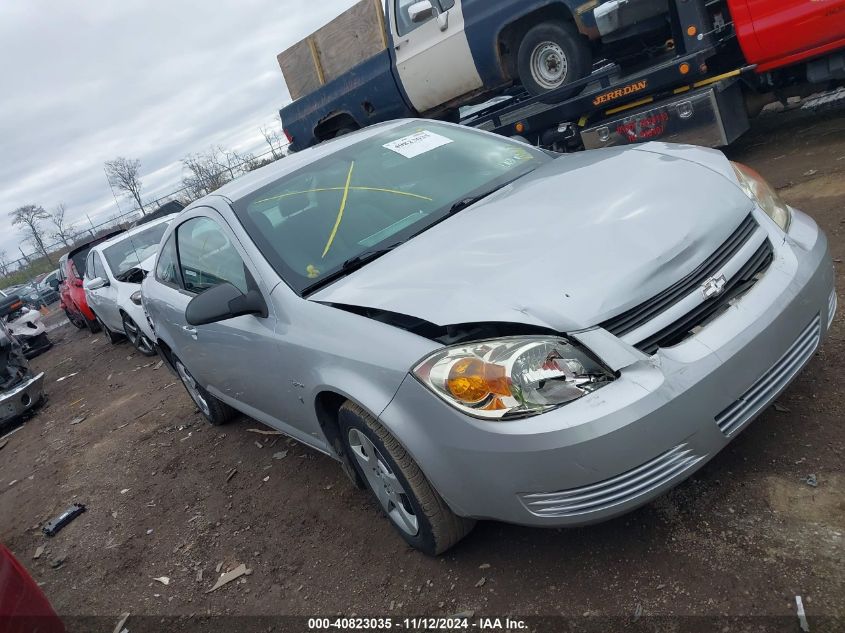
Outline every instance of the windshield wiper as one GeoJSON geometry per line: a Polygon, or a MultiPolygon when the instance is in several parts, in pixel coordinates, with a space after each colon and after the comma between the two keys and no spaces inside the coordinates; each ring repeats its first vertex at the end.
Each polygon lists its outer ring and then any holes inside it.
{"type": "Polygon", "coordinates": [[[403,241],[386,247],[364,251],[364,252],[344,261],[339,269],[321,278],[313,284],[309,286],[304,290],[303,295],[309,294],[358,269],[392,251],[405,242],[403,241]]]}

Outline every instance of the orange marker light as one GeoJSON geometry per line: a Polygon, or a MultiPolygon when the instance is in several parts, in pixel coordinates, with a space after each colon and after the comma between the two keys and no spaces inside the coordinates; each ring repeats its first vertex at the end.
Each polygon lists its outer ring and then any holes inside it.
{"type": "Polygon", "coordinates": [[[690,25],[687,30],[687,35],[690,37],[694,37],[697,33],[697,27],[690,25]]]}
{"type": "Polygon", "coordinates": [[[504,367],[488,363],[478,358],[463,358],[454,363],[451,368],[446,383],[446,387],[453,396],[460,401],[467,403],[475,403],[480,402],[492,394],[511,396],[511,392],[507,380],[504,367]]]}
{"type": "Polygon", "coordinates": [[[515,128],[518,133],[522,133],[524,132],[526,128],[524,123],[520,122],[515,125],[515,128]]]}
{"type": "Polygon", "coordinates": [[[679,66],[679,70],[682,75],[685,75],[689,73],[690,69],[690,67],[688,63],[683,63],[679,66]]]}

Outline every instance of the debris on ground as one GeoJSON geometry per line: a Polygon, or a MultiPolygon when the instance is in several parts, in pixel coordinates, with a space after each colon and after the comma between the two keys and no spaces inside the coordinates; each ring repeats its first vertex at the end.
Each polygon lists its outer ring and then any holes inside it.
{"type": "Polygon", "coordinates": [[[220,574],[223,564],[222,560],[221,562],[218,563],[215,569],[215,573],[220,574]]]}
{"type": "Polygon", "coordinates": [[[66,560],[66,555],[57,555],[51,559],[50,563],[50,567],[54,569],[58,569],[63,565],[66,560]]]}
{"type": "Polygon", "coordinates": [[[801,596],[796,594],[795,598],[797,611],[797,615],[799,622],[800,629],[805,633],[809,633],[810,629],[809,625],[804,608],[801,596]]]}
{"type": "Polygon", "coordinates": [[[70,421],[70,425],[75,425],[80,423],[84,421],[87,417],[88,416],[79,416],[70,421]]]}
{"type": "Polygon", "coordinates": [[[257,448],[262,449],[264,446],[260,442],[256,441],[253,443],[255,444],[257,448]]]}
{"type": "Polygon", "coordinates": [[[809,474],[801,480],[801,481],[809,486],[814,488],[818,487],[818,482],[816,474],[809,474]]]}
{"type": "Polygon", "coordinates": [[[476,589],[477,588],[483,587],[486,583],[487,581],[486,577],[482,577],[475,585],[476,589]]]}
{"type": "Polygon", "coordinates": [[[120,492],[121,495],[126,494],[128,491],[129,493],[130,488],[124,488],[126,489],[122,489],[120,492]]]}
{"type": "Polygon", "coordinates": [[[234,476],[238,472],[236,468],[232,468],[227,474],[226,480],[227,484],[234,476]]]}
{"type": "Polygon", "coordinates": [[[484,563],[480,565],[479,564],[479,569],[487,569],[491,567],[492,566],[488,563],[484,563]]]}
{"type": "Polygon", "coordinates": [[[163,577],[159,577],[153,578],[153,580],[162,584],[166,586],[169,586],[170,582],[170,578],[166,576],[161,576],[163,577]]]}
{"type": "Polygon", "coordinates": [[[203,569],[198,569],[196,575],[196,582],[198,583],[202,582],[203,576],[203,569]]]}
{"type": "Polygon", "coordinates": [[[72,377],[76,376],[80,372],[75,372],[68,375],[61,377],[56,380],[57,383],[62,382],[72,377]]]}
{"type": "Polygon", "coordinates": [[[642,615],[643,611],[643,609],[642,605],[638,603],[636,606],[634,615],[634,619],[635,621],[639,619],[642,615]]]}
{"type": "Polygon", "coordinates": [[[64,527],[82,513],[86,511],[86,506],[83,504],[75,503],[57,517],[46,524],[42,529],[45,535],[52,537],[56,534],[64,527]]]}
{"type": "Polygon", "coordinates": [[[285,435],[282,432],[276,431],[256,429],[247,429],[248,432],[269,436],[281,436],[285,435]]]}
{"type": "Polygon", "coordinates": [[[32,558],[35,559],[39,559],[44,552],[46,547],[42,546],[38,546],[32,558]]]}
{"type": "Polygon", "coordinates": [[[773,407],[776,412],[783,413],[790,413],[791,411],[792,410],[785,406],[780,404],[779,402],[775,402],[773,406],[773,407]]]}
{"type": "Polygon", "coordinates": [[[210,593],[239,578],[242,576],[251,574],[251,570],[248,569],[244,563],[234,569],[220,576],[213,587],[204,593],[210,593]]]}
{"type": "Polygon", "coordinates": [[[273,459],[278,460],[284,459],[288,454],[288,451],[280,451],[273,454],[273,459]]]}
{"type": "Polygon", "coordinates": [[[131,613],[126,612],[121,614],[120,618],[115,628],[113,633],[120,633],[124,630],[124,626],[129,618],[131,613]]]}

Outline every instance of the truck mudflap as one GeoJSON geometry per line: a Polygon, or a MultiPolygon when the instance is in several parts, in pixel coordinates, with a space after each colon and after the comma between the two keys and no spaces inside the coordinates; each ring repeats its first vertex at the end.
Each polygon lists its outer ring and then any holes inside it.
{"type": "Polygon", "coordinates": [[[745,107],[739,79],[735,77],[713,83],[702,88],[689,90],[639,108],[626,110],[581,130],[581,139],[586,149],[592,149],[658,140],[712,147],[727,146],[748,130],[750,124],[745,107]]]}

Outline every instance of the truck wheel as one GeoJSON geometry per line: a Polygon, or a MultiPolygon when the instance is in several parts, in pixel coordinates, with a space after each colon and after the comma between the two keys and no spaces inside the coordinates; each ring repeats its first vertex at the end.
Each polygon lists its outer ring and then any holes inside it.
{"type": "Polygon", "coordinates": [[[450,548],[470,532],[476,521],[455,515],[428,481],[412,458],[392,435],[368,413],[353,403],[347,401],[340,409],[338,419],[344,447],[360,476],[400,536],[411,546],[430,556],[436,556],[450,548]]]}
{"type": "MultiPolygon", "coordinates": [[[[521,83],[531,95],[541,95],[582,78],[589,73],[592,63],[592,56],[589,46],[572,24],[564,22],[539,24],[528,31],[520,44],[517,63],[518,73],[521,83]]],[[[579,91],[577,89],[563,95],[567,97],[579,91]]]]}

